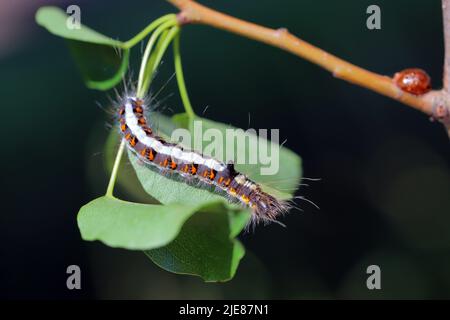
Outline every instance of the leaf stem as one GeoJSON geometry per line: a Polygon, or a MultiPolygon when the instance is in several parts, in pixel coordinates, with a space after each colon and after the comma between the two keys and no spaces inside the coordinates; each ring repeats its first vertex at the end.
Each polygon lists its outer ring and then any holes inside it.
{"type": "Polygon", "coordinates": [[[176,20],[176,15],[174,14],[167,14],[157,19],[152,22],[144,29],[135,36],[122,44],[122,48],[127,49],[131,48],[142,40],[157,27],[164,23],[164,22],[172,20],[172,21],[176,20]]]}
{"type": "Polygon", "coordinates": [[[112,171],[105,196],[108,197],[114,198],[113,192],[115,183],[117,178],[118,170],[120,164],[124,149],[125,145],[125,141],[123,138],[122,140],[117,153],[112,171]]]}
{"type": "Polygon", "coordinates": [[[172,19],[164,22],[158,26],[151,36],[148,42],[142,58],[140,70],[139,74],[137,92],[137,96],[141,98],[145,95],[146,90],[144,88],[144,84],[145,80],[149,75],[146,73],[148,61],[153,48],[158,37],[162,34],[164,30],[171,27],[177,23],[176,19],[172,19]]]}
{"type": "Polygon", "coordinates": [[[178,26],[173,26],[165,35],[161,35],[156,49],[152,55],[148,64],[146,68],[146,75],[144,79],[144,82],[142,86],[142,93],[145,94],[150,86],[154,74],[160,63],[165,52],[167,48],[174,38],[178,33],[180,29],[178,26]]]}
{"type": "MultiPolygon", "coordinates": [[[[156,29],[151,36],[146,47],[142,60],[139,75],[137,91],[137,97],[143,97],[148,89],[153,74],[160,62],[167,48],[171,42],[178,34],[180,29],[177,25],[176,15],[172,14],[169,14],[158,19],[153,22],[136,36],[130,40],[126,42],[124,46],[128,48],[132,47],[154,29],[156,29]],[[152,50],[159,36],[160,36],[155,52],[152,50]]],[[[125,147],[125,140],[122,138],[115,160],[106,192],[105,196],[115,198],[113,194],[114,188],[118,173],[118,170],[125,147]]]]}
{"type": "MultiPolygon", "coordinates": [[[[167,29],[163,31],[161,35],[160,35],[156,45],[151,54],[148,62],[146,68],[146,74],[147,74],[153,70],[153,67],[157,52],[160,50],[161,46],[161,44],[165,38],[166,38],[169,31],[169,29],[167,29]]],[[[152,79],[155,75],[156,74],[152,74],[152,79]]]]}
{"type": "Polygon", "coordinates": [[[186,112],[191,121],[195,116],[187,91],[184,78],[180,50],[180,33],[178,33],[175,38],[173,43],[174,55],[174,61],[176,77],[180,95],[186,112]]]}

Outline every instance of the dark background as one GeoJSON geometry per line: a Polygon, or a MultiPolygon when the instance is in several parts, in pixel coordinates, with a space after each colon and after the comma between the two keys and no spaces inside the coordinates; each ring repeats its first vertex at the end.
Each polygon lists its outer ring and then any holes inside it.
{"type": "MultiPolygon", "coordinates": [[[[109,117],[95,102],[107,106],[107,93],[86,89],[64,42],[34,23],[34,14],[38,6],[56,2],[19,0],[0,2],[0,68],[2,127],[1,187],[2,201],[0,232],[0,295],[5,298],[381,298],[450,298],[450,166],[449,139],[441,126],[428,120],[426,116],[397,102],[336,79],[318,67],[280,50],[204,26],[187,26],[182,35],[182,51],[186,81],[194,107],[199,114],[208,105],[207,117],[246,128],[250,111],[253,128],[280,128],[282,141],[303,158],[304,176],[323,178],[298,192],[319,205],[320,210],[301,202],[304,212],[293,212],[284,219],[287,230],[273,224],[241,237],[247,252],[233,280],[225,284],[207,284],[197,278],[172,274],[158,268],[141,253],[109,248],[102,244],[82,242],[76,223],[76,214],[81,206],[104,192],[107,181],[102,155],[109,117]],[[369,291],[366,287],[366,267],[372,264],[380,265],[382,273],[382,291],[369,291]],[[82,291],[66,289],[66,267],[72,264],[80,265],[82,272],[82,291]]],[[[440,1],[411,0],[383,1],[318,1],[308,0],[208,1],[203,4],[269,27],[285,27],[303,39],[364,68],[388,75],[407,67],[419,67],[429,71],[435,88],[441,87],[443,52],[440,1]],[[382,9],[382,30],[371,31],[366,28],[366,7],[377,3],[382,9]]],[[[70,3],[81,6],[83,23],[109,36],[126,41],[157,17],[176,10],[163,1],[128,1],[59,1],[58,5],[65,9],[70,3]]],[[[173,80],[163,93],[171,96],[164,104],[177,111],[182,109],[173,80]]],[[[157,79],[162,83],[174,71],[168,60],[157,79]]],[[[132,68],[137,73],[140,52],[134,52],[132,68]]]]}

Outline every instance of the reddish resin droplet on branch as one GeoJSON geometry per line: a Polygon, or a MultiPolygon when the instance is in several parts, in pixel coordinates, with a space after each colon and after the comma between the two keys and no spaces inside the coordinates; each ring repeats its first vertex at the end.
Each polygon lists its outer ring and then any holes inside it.
{"type": "Polygon", "coordinates": [[[427,73],[424,70],[416,68],[409,68],[411,69],[406,69],[396,73],[394,76],[393,80],[398,87],[402,90],[409,93],[416,95],[423,95],[431,90],[431,79],[427,73]]]}

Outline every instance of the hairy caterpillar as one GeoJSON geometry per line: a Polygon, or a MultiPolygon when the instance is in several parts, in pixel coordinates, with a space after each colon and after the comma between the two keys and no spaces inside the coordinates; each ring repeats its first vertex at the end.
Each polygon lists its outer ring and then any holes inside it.
{"type": "Polygon", "coordinates": [[[144,99],[126,95],[120,99],[118,110],[118,119],[120,127],[120,131],[128,146],[138,157],[143,162],[164,171],[171,171],[184,178],[195,179],[205,184],[213,186],[227,194],[231,200],[251,209],[253,222],[268,221],[274,221],[281,214],[290,209],[291,205],[286,201],[279,200],[263,191],[260,185],[251,180],[245,175],[236,171],[232,163],[226,164],[211,157],[205,156],[195,151],[187,150],[176,144],[168,142],[156,135],[150,126],[146,114],[148,107],[144,99]]]}

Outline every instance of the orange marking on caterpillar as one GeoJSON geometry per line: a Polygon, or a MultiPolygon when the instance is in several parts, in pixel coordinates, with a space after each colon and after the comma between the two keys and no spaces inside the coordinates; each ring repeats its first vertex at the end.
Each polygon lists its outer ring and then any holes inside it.
{"type": "Polygon", "coordinates": [[[148,158],[151,162],[152,161],[154,160],[154,156],[153,149],[150,148],[149,155],[148,153],[148,158]]]}
{"type": "Polygon", "coordinates": [[[138,120],[138,123],[141,125],[145,125],[146,123],[146,121],[144,117],[140,117],[138,120]]]}
{"type": "Polygon", "coordinates": [[[143,113],[143,108],[140,106],[136,106],[134,109],[135,112],[138,113],[143,113]]]}
{"type": "Polygon", "coordinates": [[[133,136],[130,141],[130,145],[133,147],[136,146],[136,145],[138,141],[136,137],[134,136],[133,136]]]}

